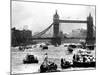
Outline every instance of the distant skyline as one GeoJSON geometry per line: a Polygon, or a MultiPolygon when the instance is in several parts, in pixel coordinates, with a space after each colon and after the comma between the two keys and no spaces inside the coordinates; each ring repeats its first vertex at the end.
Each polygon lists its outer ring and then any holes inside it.
{"type": "MultiPolygon", "coordinates": [[[[39,32],[40,32],[48,27],[53,21],[53,15],[55,14],[55,10],[57,10],[60,17],[60,19],[67,20],[71,19],[75,20],[73,19],[78,20],[86,20],[87,16],[89,16],[89,14],[90,12],[93,17],[94,24],[95,26],[95,7],[93,6],[86,6],[74,5],[70,5],[56,4],[42,3],[28,2],[12,1],[12,27],[16,27],[16,28],[21,30],[24,29],[28,29],[32,30],[32,33],[39,32]]],[[[76,24],[66,23],[68,24],[63,23],[65,24],[60,24],[61,28],[60,30],[64,32],[62,33],[68,33],[72,31],[74,29],[79,29],[81,28],[86,29],[86,24],[76,24]]]]}

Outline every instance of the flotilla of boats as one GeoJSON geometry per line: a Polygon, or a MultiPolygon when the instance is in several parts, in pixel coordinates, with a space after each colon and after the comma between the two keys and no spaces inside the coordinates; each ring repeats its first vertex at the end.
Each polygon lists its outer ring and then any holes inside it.
{"type": "MultiPolygon", "coordinates": [[[[94,50],[94,47],[96,46],[92,45],[86,45],[86,48],[83,48],[81,44],[68,44],[70,45],[65,45],[63,46],[68,48],[66,49],[70,52],[68,53],[73,53],[74,50],[77,49],[77,52],[73,54],[73,57],[72,62],[68,61],[67,62],[65,58],[61,58],[61,64],[60,64],[62,69],[65,69],[73,67],[73,68],[78,67],[96,67],[96,60],[95,55],[94,57],[91,53],[91,50],[94,50]]],[[[40,72],[53,72],[60,71],[56,68],[58,67],[56,63],[49,61],[44,60],[42,64],[40,66],[40,72]]],[[[28,54],[24,60],[23,58],[23,64],[28,64],[37,63],[38,64],[39,63],[39,59],[37,59],[37,57],[33,55],[28,54]]],[[[46,50],[44,49],[48,50],[48,45],[44,44],[42,44],[38,46],[43,50],[46,50]]],[[[19,50],[24,50],[26,48],[28,49],[32,47],[20,47],[19,46],[19,50]]]]}

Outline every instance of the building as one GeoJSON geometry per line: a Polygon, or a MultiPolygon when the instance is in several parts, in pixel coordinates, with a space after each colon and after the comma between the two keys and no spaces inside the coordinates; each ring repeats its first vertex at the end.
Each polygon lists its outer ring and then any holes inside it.
{"type": "Polygon", "coordinates": [[[32,37],[32,31],[28,30],[17,30],[16,28],[12,28],[11,31],[11,45],[13,46],[22,45],[29,44],[30,40],[32,37]]]}

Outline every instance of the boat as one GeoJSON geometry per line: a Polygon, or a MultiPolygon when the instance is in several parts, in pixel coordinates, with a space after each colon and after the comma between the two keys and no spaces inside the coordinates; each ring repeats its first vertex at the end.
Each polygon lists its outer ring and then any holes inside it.
{"type": "Polygon", "coordinates": [[[70,68],[72,66],[70,62],[65,60],[65,59],[62,58],[61,61],[61,68],[63,69],[70,68]]]}
{"type": "Polygon", "coordinates": [[[57,65],[53,62],[49,61],[45,61],[41,64],[40,69],[40,73],[49,72],[57,72],[58,70],[57,69],[57,65]]]}
{"type": "Polygon", "coordinates": [[[74,54],[73,59],[73,66],[76,67],[96,67],[96,62],[95,57],[88,52],[81,52],[83,53],[74,54]]]}
{"type": "Polygon", "coordinates": [[[23,61],[24,64],[27,64],[38,63],[38,59],[33,55],[27,55],[25,59],[23,61]]]}

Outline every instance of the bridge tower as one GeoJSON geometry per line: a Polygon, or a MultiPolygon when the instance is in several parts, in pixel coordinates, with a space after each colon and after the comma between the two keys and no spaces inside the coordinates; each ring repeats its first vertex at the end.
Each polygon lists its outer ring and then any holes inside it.
{"type": "Polygon", "coordinates": [[[89,44],[94,44],[93,31],[93,18],[90,13],[89,16],[87,18],[87,34],[86,43],[89,44]]]}
{"type": "Polygon", "coordinates": [[[56,12],[53,17],[53,35],[52,44],[56,46],[61,44],[61,39],[59,35],[59,16],[57,12],[57,9],[56,12]]]}

